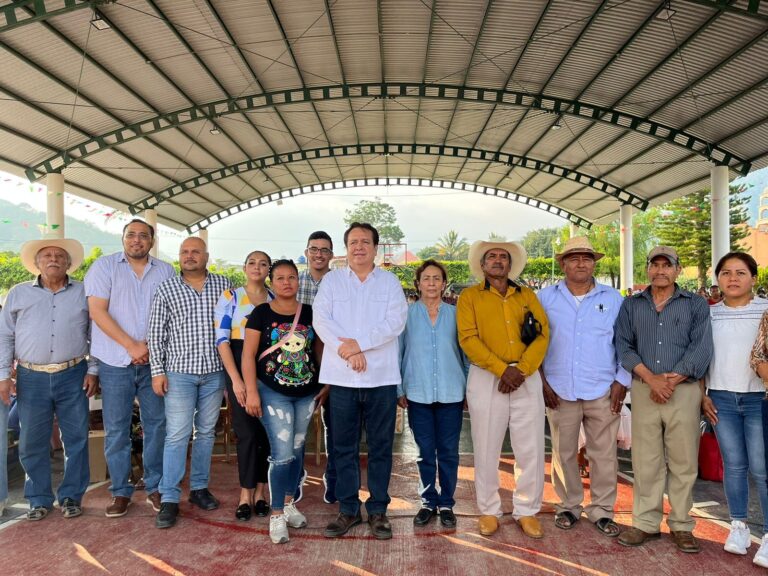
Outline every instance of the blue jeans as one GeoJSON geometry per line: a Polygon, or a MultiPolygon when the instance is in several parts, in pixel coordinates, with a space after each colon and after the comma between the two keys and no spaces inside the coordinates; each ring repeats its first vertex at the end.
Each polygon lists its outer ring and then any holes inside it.
{"type": "Polygon", "coordinates": [[[88,453],[88,418],[89,414],[88,399],[83,388],[87,367],[86,361],[82,361],[75,366],[54,374],[32,371],[19,366],[17,370],[17,399],[20,422],[20,438],[19,451],[20,461],[26,474],[25,489],[24,493],[31,507],[43,506],[49,508],[53,507],[54,495],[52,490],[50,444],[55,414],[57,419],[64,448],[64,476],[57,490],[56,497],[60,503],[65,498],[71,498],[80,503],[88,485],[90,477],[88,453]]]}
{"type": "Polygon", "coordinates": [[[434,510],[438,508],[451,508],[455,505],[454,494],[457,482],[459,459],[459,440],[463,419],[463,402],[424,404],[408,400],[409,424],[419,451],[418,467],[420,479],[420,492],[423,506],[434,510]],[[436,479],[439,474],[440,492],[436,488],[436,479]]]}
{"type": "Polygon", "coordinates": [[[0,400],[0,430],[3,434],[0,440],[0,503],[3,503],[8,497],[7,455],[8,445],[8,421],[9,407],[0,400]]]}
{"type": "Polygon", "coordinates": [[[361,426],[365,427],[367,437],[368,451],[367,483],[370,496],[366,502],[366,509],[369,515],[386,513],[389,502],[388,488],[392,466],[392,450],[396,413],[396,386],[392,385],[369,388],[354,388],[332,385],[330,389],[331,417],[337,476],[336,495],[340,504],[340,512],[352,516],[359,514],[360,508],[359,491],[361,483],[360,474],[360,448],[361,426]]]}
{"type": "Polygon", "coordinates": [[[223,398],[224,384],[224,371],[219,371],[200,375],[168,372],[168,390],[165,397],[166,434],[163,455],[163,473],[159,488],[162,502],[179,503],[181,494],[180,484],[185,474],[188,442],[194,430],[192,449],[190,479],[190,490],[198,490],[208,488],[211,459],[215,437],[215,427],[218,420],[223,398]]]}
{"type": "Polygon", "coordinates": [[[303,472],[303,458],[306,433],[314,411],[314,394],[302,397],[287,396],[278,392],[259,382],[258,386],[262,409],[262,422],[269,438],[270,450],[268,474],[271,506],[275,513],[283,509],[285,497],[294,495],[300,477],[303,472]]]}
{"type": "Polygon", "coordinates": [[[129,482],[132,467],[131,460],[131,432],[134,398],[138,396],[143,434],[143,456],[144,478],[147,495],[157,492],[162,473],[163,453],[163,445],[165,437],[165,415],[163,398],[156,395],[152,389],[150,365],[131,365],[124,367],[115,367],[99,361],[99,373],[102,395],[102,409],[105,432],[105,456],[112,484],[110,488],[112,495],[131,498],[134,488],[129,482]]]}
{"type": "Polygon", "coordinates": [[[715,430],[724,464],[724,488],[731,519],[747,522],[749,488],[747,472],[751,473],[756,483],[760,504],[764,515],[764,532],[768,532],[768,487],[766,473],[766,457],[763,438],[762,408],[764,393],[760,392],[748,393],[741,393],[718,390],[710,390],[709,395],[716,407],[718,420],[715,430]]]}

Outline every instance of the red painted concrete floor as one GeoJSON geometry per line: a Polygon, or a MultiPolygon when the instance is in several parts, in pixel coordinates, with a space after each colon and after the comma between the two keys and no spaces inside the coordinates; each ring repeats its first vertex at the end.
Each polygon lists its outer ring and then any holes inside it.
{"type": "MultiPolygon", "coordinates": [[[[291,542],[275,546],[268,540],[268,519],[256,518],[244,523],[233,519],[238,496],[236,463],[217,461],[213,463],[211,489],[223,501],[220,509],[208,513],[182,503],[182,516],[174,529],[160,531],[154,527],[154,515],[139,491],[126,517],[110,520],[103,515],[109,496],[106,483],[91,490],[84,500],[84,516],[67,521],[55,512],[42,522],[10,521],[0,531],[3,558],[0,567],[1,575],[141,575],[145,574],[192,575],[408,575],[610,575],[633,574],[664,575],[743,575],[765,573],[751,562],[756,546],[743,558],[722,551],[727,530],[713,521],[699,518],[695,532],[702,544],[702,553],[690,556],[677,551],[668,536],[638,549],[628,549],[599,533],[585,518],[571,531],[555,529],[551,504],[540,514],[546,534],[542,541],[526,538],[508,513],[503,519],[500,530],[492,537],[480,537],[477,532],[474,500],[472,456],[463,456],[455,509],[460,518],[456,530],[445,530],[436,523],[416,530],[411,520],[418,507],[416,466],[412,456],[396,456],[390,490],[392,501],[389,512],[395,534],[391,541],[377,541],[370,536],[366,523],[355,528],[344,538],[330,541],[321,535],[327,522],[335,516],[338,506],[322,503],[321,469],[308,459],[309,480],[299,509],[308,516],[309,527],[291,531],[291,542]]],[[[616,521],[625,526],[630,525],[631,485],[621,481],[616,521]]],[[[511,512],[512,458],[502,458],[501,466],[505,512],[511,512]]],[[[556,498],[548,481],[544,499],[550,503],[556,498]]]]}

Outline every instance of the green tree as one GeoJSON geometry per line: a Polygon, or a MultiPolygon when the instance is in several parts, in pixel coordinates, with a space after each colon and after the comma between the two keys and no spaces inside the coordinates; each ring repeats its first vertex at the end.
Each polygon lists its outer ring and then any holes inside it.
{"type": "MultiPolygon", "coordinates": [[[[707,272],[711,265],[711,191],[707,188],[671,201],[661,207],[660,216],[656,223],[656,232],[661,243],[671,246],[677,250],[682,266],[696,266],[699,286],[705,286],[707,282],[707,272]]],[[[745,196],[746,186],[731,186],[729,198],[730,218],[730,231],[731,251],[740,249],[739,242],[749,234],[745,224],[748,219],[748,206],[749,198],[745,196]]]]}
{"type": "Polygon", "coordinates": [[[466,238],[459,236],[458,232],[454,230],[450,230],[446,234],[439,238],[435,247],[437,248],[439,259],[447,261],[465,260],[468,256],[469,244],[466,238]]]}
{"type": "Polygon", "coordinates": [[[506,236],[492,232],[488,234],[488,241],[491,242],[500,242],[498,243],[506,242],[508,241],[506,236]]]}
{"type": "Polygon", "coordinates": [[[0,255],[0,292],[7,292],[10,288],[19,283],[28,281],[34,278],[22,265],[19,255],[12,252],[2,252],[0,255]]]}
{"type": "Polygon", "coordinates": [[[345,211],[344,223],[347,226],[354,222],[369,223],[378,230],[380,238],[380,243],[398,243],[404,238],[404,234],[398,224],[395,209],[390,205],[382,201],[378,196],[373,201],[363,200],[355,204],[354,208],[345,211]]]}
{"type": "Polygon", "coordinates": [[[522,239],[522,243],[525,248],[529,258],[551,258],[554,239],[560,238],[563,234],[563,230],[567,230],[567,227],[552,227],[533,230],[529,231],[522,239]]]}
{"type": "Polygon", "coordinates": [[[439,252],[436,246],[432,245],[431,246],[427,246],[423,248],[416,253],[418,257],[422,260],[435,259],[439,257],[439,252]]]}

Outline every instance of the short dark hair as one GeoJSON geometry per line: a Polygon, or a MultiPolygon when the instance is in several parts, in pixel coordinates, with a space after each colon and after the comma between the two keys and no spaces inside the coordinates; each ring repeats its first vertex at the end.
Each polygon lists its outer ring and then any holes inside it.
{"type": "Polygon", "coordinates": [[[752,277],[756,277],[758,274],[758,265],[755,259],[750,255],[746,253],[738,251],[732,251],[723,256],[718,262],[715,268],[715,275],[718,276],[726,261],[730,259],[737,259],[744,263],[749,270],[752,277]]]}
{"type": "Polygon", "coordinates": [[[155,235],[155,230],[153,226],[144,220],[138,218],[134,218],[127,223],[124,227],[122,231],[122,235],[125,235],[126,230],[131,224],[135,223],[139,223],[147,226],[150,232],[150,236],[153,240],[155,235]]]}
{"type": "Polygon", "coordinates": [[[437,267],[441,272],[444,282],[447,282],[448,277],[447,275],[447,271],[443,264],[433,259],[427,259],[417,268],[415,272],[414,285],[418,293],[419,290],[419,286],[420,277],[427,267],[432,266],[437,267]]]}
{"type": "Polygon", "coordinates": [[[327,232],[323,231],[315,231],[309,235],[307,242],[307,248],[312,240],[327,240],[330,244],[331,251],[333,248],[333,242],[330,236],[327,232]]]}
{"type": "Polygon", "coordinates": [[[269,255],[265,252],[261,250],[255,250],[249,253],[248,253],[244,261],[244,266],[245,266],[250,258],[255,254],[263,254],[266,258],[268,263],[271,267],[272,261],[269,255]]]}
{"type": "Polygon", "coordinates": [[[269,278],[271,282],[273,279],[274,270],[280,267],[285,266],[291,267],[298,275],[298,270],[296,265],[293,260],[287,259],[279,259],[272,263],[269,270],[269,278]]]}
{"type": "Polygon", "coordinates": [[[347,246],[348,236],[352,230],[358,228],[370,231],[372,233],[374,245],[378,247],[379,241],[379,233],[375,227],[368,223],[352,222],[347,229],[344,234],[343,241],[344,239],[344,245],[347,246]]]}

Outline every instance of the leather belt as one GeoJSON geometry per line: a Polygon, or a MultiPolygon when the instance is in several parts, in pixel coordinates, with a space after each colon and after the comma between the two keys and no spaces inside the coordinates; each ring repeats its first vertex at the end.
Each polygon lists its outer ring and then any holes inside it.
{"type": "Polygon", "coordinates": [[[42,372],[50,374],[58,373],[74,366],[86,358],[85,356],[81,356],[61,363],[47,364],[36,364],[19,360],[16,364],[31,371],[42,372]]]}

